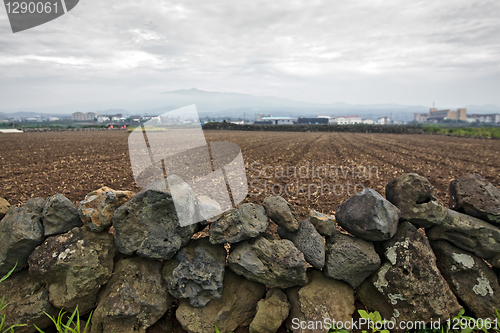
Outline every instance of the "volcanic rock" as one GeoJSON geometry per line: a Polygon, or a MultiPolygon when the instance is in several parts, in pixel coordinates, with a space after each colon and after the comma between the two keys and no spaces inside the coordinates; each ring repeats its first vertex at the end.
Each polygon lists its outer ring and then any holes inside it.
{"type": "Polygon", "coordinates": [[[43,216],[44,236],[46,237],[68,232],[75,227],[79,227],[83,225],[82,221],[74,204],[67,198],[63,195],[59,193],[48,198],[45,202],[43,210],[43,216]]]}
{"type": "Polygon", "coordinates": [[[163,272],[169,292],[176,298],[189,298],[191,306],[198,307],[203,307],[212,299],[221,297],[223,286],[223,281],[226,258],[226,251],[223,245],[211,245],[207,237],[189,241],[187,246],[183,248],[176,254],[174,258],[165,265],[163,272]]]}
{"type": "Polygon", "coordinates": [[[357,289],[357,294],[364,305],[371,311],[379,311],[385,320],[409,321],[421,320],[428,324],[431,320],[439,320],[443,322],[458,313],[461,307],[452,291],[436,266],[436,259],[426,237],[421,233],[409,222],[401,222],[395,236],[384,243],[386,261],[377,272],[363,282],[357,289]]]}
{"type": "Polygon", "coordinates": [[[351,287],[356,288],[369,276],[380,268],[381,261],[379,256],[375,251],[373,244],[362,239],[337,232],[331,237],[327,237],[326,250],[326,261],[324,269],[324,274],[328,277],[347,282],[351,287]]]}
{"type": "Polygon", "coordinates": [[[290,240],[279,240],[271,235],[266,234],[257,238],[239,243],[230,254],[228,259],[229,267],[236,273],[245,277],[250,280],[274,287],[286,288],[298,285],[304,285],[308,282],[306,274],[307,266],[303,253],[298,250],[290,240]]]}
{"type": "Polygon", "coordinates": [[[355,236],[370,241],[381,241],[389,239],[394,235],[397,229],[400,213],[399,209],[384,198],[377,192],[369,188],[365,188],[364,190],[353,196],[341,204],[338,208],[336,214],[336,219],[340,226],[355,236]]]}
{"type": "Polygon", "coordinates": [[[85,199],[80,202],[78,211],[83,222],[89,227],[91,231],[98,232],[102,231],[112,225],[112,218],[115,210],[123,204],[129,201],[136,193],[129,191],[116,191],[107,187],[103,187],[86,195],[85,199]]]}
{"type": "Polygon", "coordinates": [[[500,188],[494,186],[481,176],[477,174],[467,174],[452,181],[450,185],[450,205],[451,209],[464,212],[469,215],[479,218],[496,225],[500,227],[500,188]]]}
{"type": "Polygon", "coordinates": [[[291,288],[286,291],[291,307],[290,314],[286,322],[288,328],[293,330],[294,333],[316,332],[329,332],[328,328],[324,326],[316,329],[294,329],[294,321],[310,323],[314,323],[318,322],[325,323],[325,319],[327,319],[344,322],[351,321],[353,312],[355,311],[354,299],[354,291],[349,285],[344,282],[328,278],[320,271],[313,270],[308,273],[309,283],[303,287],[297,287],[291,288]]]}
{"type": "Polygon", "coordinates": [[[249,333],[276,333],[283,322],[288,316],[291,307],[285,294],[280,289],[272,288],[267,293],[265,299],[260,300],[257,304],[257,312],[249,327],[249,333]]]}
{"type": "Polygon", "coordinates": [[[314,227],[309,220],[304,220],[299,223],[299,229],[292,233],[282,226],[278,226],[277,232],[282,239],[287,239],[292,241],[297,249],[303,253],[305,260],[317,269],[322,269],[325,263],[325,242],[323,238],[314,227]]]}
{"type": "Polygon", "coordinates": [[[183,299],[179,300],[179,306],[176,312],[176,317],[184,329],[189,333],[201,333],[214,332],[214,326],[216,325],[221,333],[226,333],[231,332],[239,326],[245,326],[249,325],[256,313],[257,302],[264,296],[266,290],[264,285],[250,281],[237,275],[228,269],[224,276],[224,289],[220,298],[212,300],[204,307],[199,308],[193,307],[187,299],[183,299]]]}
{"type": "Polygon", "coordinates": [[[272,221],[281,226],[292,232],[297,231],[299,227],[299,223],[298,216],[293,205],[289,203],[283,198],[280,196],[269,196],[264,200],[263,205],[265,209],[267,215],[272,221]]]}
{"type": "Polygon", "coordinates": [[[495,309],[500,309],[500,287],[495,273],[482,259],[469,252],[465,251],[454,246],[446,241],[430,242],[436,256],[438,267],[453,292],[474,314],[474,318],[496,318],[495,309]]]}
{"type": "Polygon", "coordinates": [[[98,290],[110,279],[113,269],[113,260],[116,250],[113,243],[113,237],[108,233],[93,233],[85,227],[73,229],[67,233],[49,237],[44,243],[35,249],[29,258],[29,271],[48,286],[50,302],[57,308],[63,308],[67,311],[73,311],[78,305],[79,313],[84,314],[94,308],[98,290]]]}
{"type": "MultiPolygon", "coordinates": [[[[136,254],[144,258],[170,260],[179,249],[187,244],[198,228],[198,224],[192,224],[181,228],[173,199],[164,182],[157,182],[143,189],[129,201],[118,208],[113,215],[113,226],[115,230],[115,243],[119,252],[128,255],[136,254]]],[[[196,208],[193,200],[186,200],[184,210],[192,210],[194,215],[196,208]]],[[[177,203],[181,205],[182,201],[177,203]]]]}
{"type": "Polygon", "coordinates": [[[314,226],[319,233],[324,236],[331,236],[335,233],[336,229],[336,221],[334,216],[323,214],[313,209],[309,212],[309,220],[314,226]]]}
{"type": "Polygon", "coordinates": [[[92,317],[92,333],[115,332],[144,332],[164,315],[170,305],[174,302],[174,298],[168,294],[167,288],[161,273],[162,267],[161,262],[136,257],[119,260],[116,264],[113,275],[100,295],[97,307],[92,317]]]}
{"type": "Polygon", "coordinates": [[[442,225],[433,227],[427,231],[427,236],[432,240],[446,240],[452,243],[458,247],[473,253],[482,258],[490,258],[500,254],[500,229],[480,219],[472,217],[468,215],[462,214],[452,210],[448,210],[448,215],[445,219],[442,225]]]}
{"type": "Polygon", "coordinates": [[[11,207],[8,201],[3,198],[0,197],[0,221],[7,213],[7,212],[10,208],[11,207]]]}
{"type": "Polygon", "coordinates": [[[34,249],[43,242],[44,238],[43,236],[44,232],[42,222],[42,213],[44,204],[44,200],[40,198],[35,198],[28,200],[22,208],[12,207],[0,222],[0,276],[4,275],[12,269],[17,263],[16,272],[28,267],[28,258],[34,249]]]}
{"type": "Polygon", "coordinates": [[[49,294],[43,282],[31,276],[26,270],[25,270],[18,273],[13,274],[6,280],[0,283],[0,295],[5,298],[5,303],[9,303],[1,314],[5,316],[5,328],[15,324],[26,324],[26,326],[15,328],[15,333],[28,333],[37,332],[35,325],[41,329],[44,329],[54,323],[49,318],[45,313],[55,317],[59,311],[49,302],[49,294]]]}
{"type": "Polygon", "coordinates": [[[236,243],[248,239],[256,237],[265,232],[266,232],[269,226],[269,220],[262,206],[251,203],[245,203],[236,208],[234,208],[224,214],[217,220],[210,224],[209,231],[210,242],[213,244],[236,243]]]}
{"type": "Polygon", "coordinates": [[[446,209],[442,203],[437,199],[434,188],[426,178],[413,173],[407,173],[396,178],[387,184],[386,189],[386,196],[388,200],[401,210],[401,219],[408,221],[418,227],[422,227],[427,228],[432,226],[441,224],[446,216],[446,209]]]}

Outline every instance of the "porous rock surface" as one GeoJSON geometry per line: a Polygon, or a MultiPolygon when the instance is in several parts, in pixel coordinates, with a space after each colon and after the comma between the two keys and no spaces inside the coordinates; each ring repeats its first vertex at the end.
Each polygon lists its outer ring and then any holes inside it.
{"type": "Polygon", "coordinates": [[[228,258],[229,267],[238,274],[243,276],[249,280],[257,282],[274,287],[286,288],[298,285],[305,285],[307,280],[306,272],[307,266],[303,253],[298,250],[290,240],[280,240],[270,234],[266,234],[257,238],[239,243],[230,254],[228,258]]]}
{"type": "Polygon", "coordinates": [[[327,333],[330,330],[326,327],[318,327],[318,329],[312,329],[308,328],[304,329],[300,328],[296,329],[296,325],[294,321],[310,323],[324,322],[326,318],[344,322],[351,321],[353,312],[355,311],[354,299],[354,291],[349,285],[344,282],[326,277],[321,271],[313,270],[308,272],[309,283],[303,287],[295,287],[285,290],[291,305],[290,314],[286,322],[287,327],[294,333],[321,332],[327,333]]]}
{"type": "Polygon", "coordinates": [[[418,227],[422,227],[427,228],[432,226],[441,224],[446,216],[446,208],[437,198],[434,187],[430,183],[427,178],[421,176],[413,173],[408,173],[397,177],[386,185],[386,198],[397,207],[401,210],[401,220],[408,221],[418,227]]]}
{"type": "Polygon", "coordinates": [[[309,214],[308,219],[314,226],[319,233],[324,236],[331,236],[335,233],[336,229],[336,221],[334,216],[324,214],[312,209],[309,214]]]}
{"type": "Polygon", "coordinates": [[[234,243],[256,237],[265,232],[269,226],[269,220],[262,206],[251,203],[245,203],[225,213],[217,220],[210,224],[209,231],[210,242],[213,244],[234,243]]]}
{"type": "Polygon", "coordinates": [[[369,241],[382,241],[391,238],[396,232],[400,214],[400,210],[384,198],[374,190],[366,187],[364,190],[353,196],[341,204],[338,208],[336,214],[336,218],[339,225],[353,235],[369,241]]]}
{"type": "Polygon", "coordinates": [[[11,206],[9,202],[5,199],[0,197],[0,220],[4,217],[10,208],[11,206]]]}
{"type": "Polygon", "coordinates": [[[493,270],[480,258],[471,253],[456,247],[446,241],[435,241],[430,243],[437,258],[437,266],[448,283],[451,289],[454,293],[474,314],[475,318],[488,318],[492,319],[496,318],[495,309],[500,309],[500,287],[496,276],[493,270]]]}
{"type": "Polygon", "coordinates": [[[118,333],[139,332],[143,333],[164,315],[170,305],[174,302],[174,298],[168,294],[167,288],[162,276],[162,265],[160,261],[147,260],[137,257],[121,259],[116,263],[112,277],[100,294],[98,304],[92,318],[92,333],[101,333],[114,332],[118,333]]]}
{"type": "Polygon", "coordinates": [[[249,326],[249,333],[276,333],[283,322],[288,316],[291,308],[286,295],[282,290],[275,288],[271,288],[267,293],[265,299],[262,299],[257,303],[256,314],[249,326]]]}
{"type": "Polygon", "coordinates": [[[67,232],[75,227],[79,227],[83,225],[82,221],[74,204],[67,198],[63,195],[59,193],[46,199],[43,209],[43,216],[44,236],[46,237],[67,232]]]}
{"type": "Polygon", "coordinates": [[[44,233],[42,221],[42,216],[44,201],[41,197],[28,200],[22,208],[12,207],[0,222],[0,276],[4,275],[12,269],[17,263],[16,272],[28,267],[28,258],[34,249],[44,241],[44,233]]]}
{"type": "Polygon", "coordinates": [[[234,331],[239,326],[244,326],[249,325],[256,312],[256,307],[259,300],[264,296],[266,289],[264,285],[250,281],[236,274],[229,270],[226,270],[224,277],[222,296],[209,302],[206,306],[198,308],[191,306],[188,299],[181,299],[176,313],[176,317],[184,329],[189,333],[205,333],[214,331],[214,325],[216,325],[221,333],[226,333],[234,331]]]}
{"type": "Polygon", "coordinates": [[[469,215],[479,218],[496,225],[500,227],[500,188],[494,186],[481,176],[477,174],[468,174],[455,179],[450,184],[450,208],[454,210],[462,211],[469,215]]]}
{"type": "Polygon", "coordinates": [[[351,287],[355,288],[380,267],[381,261],[379,256],[376,252],[372,243],[359,238],[337,232],[332,236],[327,238],[326,247],[326,260],[324,270],[324,274],[328,277],[347,282],[351,287]]]}
{"type": "MultiPolygon", "coordinates": [[[[128,255],[136,254],[147,259],[159,259],[168,260],[172,258],[179,249],[187,244],[198,228],[198,224],[192,224],[184,227],[180,225],[173,199],[164,182],[157,182],[143,189],[130,200],[118,208],[114,213],[112,222],[115,232],[115,244],[119,252],[128,255]]],[[[185,204],[185,209],[195,212],[196,208],[193,201],[189,200],[185,204]]]]}
{"type": "Polygon", "coordinates": [[[322,269],[325,263],[325,242],[323,238],[314,227],[309,220],[304,220],[299,222],[299,229],[292,233],[282,226],[278,226],[277,231],[279,236],[283,239],[287,239],[292,241],[297,249],[303,253],[305,260],[315,268],[318,269],[322,269]]]}
{"type": "Polygon", "coordinates": [[[473,253],[482,258],[490,258],[500,254],[500,229],[480,219],[451,210],[448,210],[447,216],[442,224],[431,228],[427,232],[427,236],[432,240],[446,240],[465,250],[473,253]]]}
{"type": "Polygon", "coordinates": [[[78,306],[80,313],[84,314],[94,308],[98,291],[109,279],[113,271],[113,259],[116,252],[113,242],[113,237],[107,233],[93,233],[85,227],[73,229],[67,233],[49,237],[44,243],[37,247],[29,257],[29,272],[45,283],[48,287],[50,302],[58,308],[63,308],[67,311],[72,311],[78,306]]]}
{"type": "Polygon", "coordinates": [[[15,329],[15,333],[31,333],[38,332],[34,326],[44,329],[53,323],[44,312],[52,316],[57,316],[58,310],[49,302],[49,294],[43,282],[30,275],[26,269],[10,276],[8,279],[0,283],[0,299],[5,296],[5,303],[9,303],[0,315],[5,315],[5,328],[15,324],[27,324],[23,327],[19,327],[15,329]]]}
{"type": "Polygon", "coordinates": [[[286,201],[283,197],[279,196],[269,196],[264,200],[263,205],[265,209],[267,215],[272,221],[281,226],[292,232],[298,230],[299,226],[299,222],[298,215],[295,210],[294,206],[286,201]]]}
{"type": "Polygon", "coordinates": [[[102,231],[112,225],[112,218],[116,209],[131,199],[136,193],[129,191],[117,191],[107,187],[101,187],[101,188],[86,195],[84,200],[80,202],[78,212],[84,224],[88,226],[91,231],[98,232],[102,231]]]}
{"type": "Polygon", "coordinates": [[[210,300],[221,297],[223,286],[223,282],[226,259],[226,251],[223,245],[214,245],[210,243],[207,237],[190,241],[187,246],[181,249],[172,260],[165,264],[163,273],[169,292],[176,298],[188,298],[192,306],[197,307],[204,307],[210,300]]]}
{"type": "Polygon", "coordinates": [[[444,321],[458,313],[461,307],[452,291],[436,266],[436,259],[426,237],[421,233],[409,222],[401,222],[395,237],[383,243],[385,250],[385,261],[377,272],[363,282],[357,289],[357,293],[362,303],[371,311],[379,311],[383,318],[389,320],[393,318],[398,321],[410,321],[421,320],[428,323],[432,320],[439,320],[444,321]]]}

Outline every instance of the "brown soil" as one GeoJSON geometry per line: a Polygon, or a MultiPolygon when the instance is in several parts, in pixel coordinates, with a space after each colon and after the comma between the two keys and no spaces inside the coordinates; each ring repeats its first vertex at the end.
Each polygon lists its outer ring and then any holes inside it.
{"type": "MultiPolygon", "coordinates": [[[[451,180],[465,173],[479,173],[496,186],[500,186],[500,145],[497,140],[462,138],[433,135],[416,135],[340,133],[256,132],[230,131],[205,131],[206,140],[214,142],[223,141],[236,143],[241,147],[246,166],[249,194],[245,201],[259,203],[268,195],[280,194],[296,206],[301,217],[305,217],[312,208],[325,213],[334,213],[338,205],[364,186],[373,188],[383,194],[385,186],[390,180],[403,173],[414,172],[427,177],[437,190],[438,196],[443,202],[448,203],[448,187],[451,180]]],[[[116,189],[139,191],[134,182],[129,159],[127,143],[128,133],[121,131],[100,132],[59,132],[8,134],[0,134],[0,195],[14,205],[24,204],[30,197],[45,197],[61,192],[77,204],[86,194],[104,185],[116,189]]]]}

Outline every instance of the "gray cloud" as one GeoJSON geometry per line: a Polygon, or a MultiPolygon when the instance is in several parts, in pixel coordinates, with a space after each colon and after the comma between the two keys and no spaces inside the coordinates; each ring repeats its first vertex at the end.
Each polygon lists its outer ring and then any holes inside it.
{"type": "Polygon", "coordinates": [[[68,14],[42,26],[16,34],[11,34],[5,13],[0,10],[0,110],[53,107],[67,110],[116,107],[144,109],[168,105],[159,92],[192,87],[216,91],[232,91],[263,95],[271,95],[315,102],[383,103],[430,104],[434,99],[446,106],[469,104],[500,103],[500,98],[491,87],[498,89],[500,72],[499,1],[421,1],[403,2],[394,0],[337,2],[331,1],[284,1],[278,2],[217,0],[209,2],[190,0],[179,2],[159,0],[82,0],[78,6],[68,14]]]}

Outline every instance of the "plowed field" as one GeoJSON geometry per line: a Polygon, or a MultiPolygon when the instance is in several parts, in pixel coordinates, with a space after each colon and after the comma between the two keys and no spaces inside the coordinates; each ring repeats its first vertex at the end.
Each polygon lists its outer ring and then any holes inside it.
{"type": "MultiPolygon", "coordinates": [[[[385,185],[396,176],[408,172],[414,172],[427,177],[437,190],[438,196],[443,202],[448,203],[448,187],[451,180],[465,173],[479,173],[496,186],[500,186],[500,140],[462,138],[434,135],[407,135],[385,134],[268,132],[220,131],[205,131],[206,140],[213,142],[223,141],[236,143],[241,147],[246,167],[249,190],[246,202],[261,203],[267,195],[280,194],[296,205],[301,216],[305,217],[311,208],[327,213],[333,213],[341,202],[364,187],[370,187],[384,194],[385,185]]],[[[45,197],[61,192],[76,204],[89,192],[103,186],[119,189],[139,191],[133,177],[128,152],[127,139],[128,133],[121,131],[99,132],[58,132],[11,134],[0,134],[0,195],[14,205],[22,204],[31,197],[45,197]]]]}

